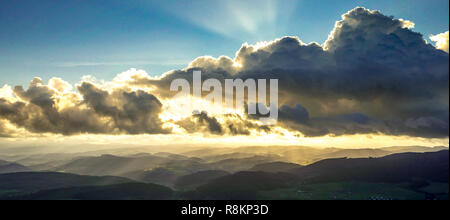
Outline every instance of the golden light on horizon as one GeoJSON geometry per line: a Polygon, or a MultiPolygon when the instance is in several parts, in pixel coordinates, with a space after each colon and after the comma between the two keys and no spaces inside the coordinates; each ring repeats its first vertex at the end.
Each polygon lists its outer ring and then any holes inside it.
{"type": "Polygon", "coordinates": [[[147,135],[83,135],[73,136],[51,135],[41,135],[33,137],[20,138],[8,138],[0,140],[0,144],[8,146],[24,146],[28,145],[39,146],[57,146],[62,144],[70,146],[90,145],[94,151],[96,146],[101,147],[109,147],[113,148],[120,147],[136,146],[152,148],[152,146],[173,145],[181,146],[218,147],[266,146],[299,146],[325,148],[343,148],[350,149],[373,148],[379,148],[393,146],[418,146],[431,147],[440,146],[449,147],[449,138],[423,138],[403,136],[392,136],[376,134],[332,136],[328,135],[319,137],[299,137],[297,133],[292,133],[284,131],[283,135],[275,133],[256,136],[229,136],[207,135],[198,133],[194,134],[147,135]]]}

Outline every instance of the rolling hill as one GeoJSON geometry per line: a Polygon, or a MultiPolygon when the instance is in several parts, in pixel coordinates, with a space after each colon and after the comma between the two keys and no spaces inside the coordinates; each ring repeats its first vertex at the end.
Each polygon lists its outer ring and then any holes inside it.
{"type": "Polygon", "coordinates": [[[227,172],[219,170],[210,170],[208,171],[202,171],[195,173],[179,177],[176,181],[174,186],[177,189],[185,190],[190,189],[194,189],[199,186],[207,183],[214,179],[225,176],[231,174],[227,172]]]}
{"type": "Polygon", "coordinates": [[[298,177],[292,174],[284,173],[248,172],[246,172],[240,172],[226,176],[214,179],[208,183],[197,188],[196,190],[186,194],[187,197],[191,199],[207,199],[230,200],[253,199],[258,199],[258,191],[289,187],[294,184],[298,184],[298,177]]]}
{"type": "MultiPolygon", "coordinates": [[[[380,193],[387,195],[383,198],[415,198],[425,198],[429,193],[420,188],[428,186],[433,187],[443,185],[448,185],[449,177],[449,150],[444,151],[421,153],[401,153],[378,158],[366,158],[350,159],[346,158],[328,159],[317,162],[310,165],[295,168],[284,172],[240,172],[215,179],[184,195],[191,199],[246,199],[277,198],[289,192],[289,197],[282,198],[301,198],[299,193],[303,193],[299,188],[314,188],[314,196],[309,195],[304,198],[331,198],[330,195],[343,192],[335,191],[330,191],[322,187],[335,186],[339,187],[351,185],[363,187],[352,189],[359,194],[342,198],[369,198],[371,194],[376,195],[380,193]],[[327,195],[321,193],[327,191],[327,195]]],[[[345,193],[352,193],[351,187],[347,188],[345,193]]],[[[439,196],[448,197],[448,194],[439,196]]],[[[268,165],[264,163],[263,167],[268,165]]]]}
{"type": "Polygon", "coordinates": [[[65,173],[45,172],[24,172],[20,173],[0,174],[0,192],[11,192],[16,194],[36,192],[42,190],[82,186],[96,186],[116,184],[131,182],[133,182],[132,180],[120,177],[105,176],[101,177],[97,176],[85,176],[65,173]]]}
{"type": "Polygon", "coordinates": [[[256,165],[249,170],[250,171],[259,171],[275,173],[282,172],[287,172],[291,170],[300,168],[303,166],[296,164],[292,163],[278,162],[271,162],[273,163],[268,163],[260,164],[256,165]]]}
{"type": "Polygon", "coordinates": [[[326,159],[331,158],[362,158],[381,157],[386,156],[392,154],[392,152],[381,149],[343,149],[332,152],[321,154],[316,157],[315,160],[319,160],[322,158],[326,159]]]}
{"type": "Polygon", "coordinates": [[[28,195],[14,197],[10,199],[21,200],[164,200],[171,199],[173,195],[173,191],[169,188],[160,185],[139,183],[124,183],[120,184],[101,186],[94,186],[74,187],[57,189],[45,190],[28,195]]]}
{"type": "Polygon", "coordinates": [[[449,166],[449,150],[433,152],[439,148],[411,147],[417,151],[430,151],[423,153],[388,153],[409,148],[395,147],[376,150],[371,149],[346,150],[333,148],[312,150],[307,148],[289,147],[281,149],[279,156],[272,156],[271,149],[249,148],[241,148],[241,153],[225,153],[231,149],[219,149],[220,155],[216,157],[201,150],[202,158],[169,153],[136,153],[125,156],[107,155],[77,158],[57,167],[54,172],[27,172],[29,168],[16,163],[0,161],[0,171],[14,172],[21,169],[26,172],[0,174],[0,199],[74,199],[78,200],[103,199],[263,199],[302,199],[325,198],[378,198],[377,195],[383,195],[379,198],[448,198],[449,166]],[[294,156],[299,155],[312,160],[322,156],[328,157],[345,156],[341,158],[324,159],[305,166],[281,160],[286,159],[287,155],[294,156]],[[261,154],[240,158],[251,154],[251,150],[261,154]],[[168,187],[180,190],[176,193],[168,187]],[[229,158],[232,154],[238,158],[229,158]]]}
{"type": "Polygon", "coordinates": [[[122,157],[110,155],[103,155],[99,157],[88,157],[74,160],[68,163],[58,167],[52,171],[72,173],[86,175],[107,175],[120,176],[124,174],[138,170],[146,170],[155,168],[168,161],[168,159],[150,155],[142,157],[122,157]]]}
{"type": "Polygon", "coordinates": [[[10,164],[0,165],[0,174],[8,173],[23,172],[29,172],[33,170],[20,164],[14,163],[8,163],[10,164]]]}
{"type": "Polygon", "coordinates": [[[436,152],[442,150],[448,150],[448,147],[441,147],[405,146],[380,148],[378,149],[346,149],[329,147],[331,148],[318,148],[303,146],[272,146],[268,147],[260,146],[255,146],[251,147],[225,148],[212,148],[198,149],[181,153],[180,154],[192,157],[197,157],[209,162],[216,162],[229,159],[239,159],[248,158],[256,156],[265,156],[275,158],[271,161],[279,161],[307,165],[321,160],[335,158],[341,158],[345,157],[352,158],[362,158],[381,157],[397,153],[415,152],[419,153],[428,152],[436,152]]]}
{"type": "Polygon", "coordinates": [[[448,183],[449,179],[449,150],[443,150],[445,151],[421,153],[407,153],[395,154],[379,158],[367,158],[349,159],[345,158],[331,159],[326,159],[310,165],[290,171],[290,173],[294,173],[306,181],[311,182],[328,182],[351,181],[380,182],[407,182],[416,179],[420,179],[448,183]]]}
{"type": "Polygon", "coordinates": [[[148,183],[158,184],[166,186],[172,186],[174,182],[178,177],[178,175],[171,171],[167,169],[163,168],[155,168],[155,169],[144,171],[136,171],[124,174],[125,177],[138,181],[148,183]]]}

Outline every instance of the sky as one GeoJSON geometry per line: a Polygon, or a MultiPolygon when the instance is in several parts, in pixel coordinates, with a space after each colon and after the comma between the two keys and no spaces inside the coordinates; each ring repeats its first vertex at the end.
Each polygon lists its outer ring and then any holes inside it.
{"type": "Polygon", "coordinates": [[[55,76],[60,77],[72,83],[76,83],[85,75],[93,75],[100,79],[111,80],[117,74],[132,68],[143,69],[151,75],[159,75],[170,70],[183,68],[196,57],[207,55],[216,57],[223,55],[232,57],[244,42],[253,44],[259,41],[266,41],[285,36],[297,36],[304,42],[325,42],[336,21],[347,11],[357,6],[379,10],[385,14],[412,21],[416,24],[414,30],[423,34],[426,37],[448,31],[449,7],[447,0],[405,0],[399,1],[381,0],[373,1],[343,0],[338,3],[333,0],[308,1],[304,0],[250,0],[246,1],[228,0],[211,1],[207,0],[186,1],[114,0],[85,1],[46,0],[2,0],[0,7],[0,84],[27,85],[32,77],[39,76],[46,81],[55,76]]]}
{"type": "Polygon", "coordinates": [[[357,148],[416,145],[425,146],[449,146],[449,11],[448,0],[359,1],[251,0],[144,1],[132,0],[63,1],[33,0],[16,1],[2,0],[0,6],[0,146],[103,144],[196,144],[240,146],[245,145],[294,145],[357,148]],[[194,81],[193,71],[202,71],[201,83],[212,77],[223,83],[227,79],[278,79],[278,105],[270,108],[270,114],[277,112],[276,124],[263,124],[260,119],[264,113],[252,115],[249,109],[259,103],[251,103],[249,98],[239,109],[229,112],[229,108],[208,102],[195,96],[177,96],[170,88],[174,79],[186,80],[188,84],[194,81]],[[186,105],[186,101],[192,101],[198,113],[194,114],[186,105]]]}

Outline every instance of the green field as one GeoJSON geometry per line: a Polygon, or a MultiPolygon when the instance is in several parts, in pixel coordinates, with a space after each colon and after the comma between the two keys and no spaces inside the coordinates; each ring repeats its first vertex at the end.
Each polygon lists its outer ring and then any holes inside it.
{"type": "Polygon", "coordinates": [[[18,193],[21,191],[13,190],[4,190],[0,189],[0,197],[16,193],[18,193]]]}
{"type": "Polygon", "coordinates": [[[437,199],[448,199],[448,189],[449,185],[446,183],[432,183],[418,191],[404,187],[405,184],[370,183],[346,182],[341,182],[337,183],[312,184],[297,186],[299,187],[280,189],[260,192],[261,197],[265,199],[286,200],[284,199],[293,200],[421,200],[426,199],[426,192],[435,194],[437,199]]]}

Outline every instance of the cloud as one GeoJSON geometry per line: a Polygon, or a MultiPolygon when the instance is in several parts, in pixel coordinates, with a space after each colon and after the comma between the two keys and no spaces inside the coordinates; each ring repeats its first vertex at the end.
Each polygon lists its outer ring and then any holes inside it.
{"type": "Polygon", "coordinates": [[[175,123],[184,129],[189,133],[203,133],[217,135],[250,135],[252,131],[259,132],[265,132],[269,133],[271,130],[270,126],[259,125],[255,122],[252,121],[237,114],[228,114],[212,116],[209,116],[207,112],[204,111],[199,114],[194,114],[190,117],[184,119],[175,123]]]}
{"type": "Polygon", "coordinates": [[[447,32],[435,35],[431,35],[430,38],[430,39],[436,43],[436,48],[444,51],[448,53],[449,53],[449,31],[447,31],[447,32]]]}
{"type": "Polygon", "coordinates": [[[309,113],[304,107],[299,104],[297,104],[297,105],[293,107],[287,106],[285,105],[280,108],[279,113],[279,117],[281,121],[287,121],[299,123],[303,124],[307,124],[309,121],[309,113]]]}
{"type": "Polygon", "coordinates": [[[129,134],[168,133],[169,131],[162,128],[162,123],[158,117],[162,105],[156,97],[143,91],[130,91],[125,88],[117,89],[110,91],[104,90],[89,82],[82,82],[78,87],[78,93],[67,92],[72,87],[60,79],[52,78],[47,86],[40,78],[34,78],[26,91],[21,85],[14,88],[14,94],[21,100],[12,102],[4,98],[0,98],[0,118],[8,121],[19,128],[24,128],[30,132],[35,133],[53,133],[57,134],[70,135],[86,133],[95,134],[129,134]]]}
{"type": "Polygon", "coordinates": [[[140,134],[145,133],[149,134],[160,133],[166,133],[169,132],[162,128],[162,123],[159,117],[159,113],[161,112],[162,104],[155,96],[141,90],[135,91],[129,91],[122,89],[116,89],[111,92],[109,92],[98,87],[91,83],[85,82],[78,86],[78,89],[83,98],[83,104],[94,110],[97,115],[110,119],[109,123],[113,123],[113,128],[129,134],[140,134]]]}
{"type": "Polygon", "coordinates": [[[7,137],[11,136],[7,133],[4,123],[6,123],[2,120],[1,122],[0,120],[0,137],[7,137]]]}
{"type": "MultiPolygon", "coordinates": [[[[306,44],[296,37],[287,37],[253,45],[244,44],[236,54],[236,58],[221,57],[217,59],[206,57],[200,58],[191,63],[186,69],[169,72],[159,79],[143,79],[132,82],[133,84],[143,86],[156,86],[161,96],[169,96],[175,93],[167,93],[167,89],[172,79],[183,78],[192,81],[192,70],[202,70],[204,80],[214,78],[221,80],[225,78],[234,78],[279,79],[279,88],[280,106],[285,105],[294,108],[298,103],[310,113],[309,117],[323,120],[337,118],[341,115],[359,113],[366,115],[383,125],[364,130],[386,133],[430,137],[448,137],[448,85],[449,59],[448,54],[441,51],[426,42],[420,33],[412,31],[413,26],[412,22],[383,15],[379,12],[358,7],[343,15],[342,20],[337,22],[327,41],[322,46],[316,43],[306,44]],[[435,119],[442,122],[441,126],[423,127],[422,128],[407,126],[407,122],[423,117],[435,119]]],[[[332,134],[342,134],[359,132],[345,126],[346,121],[334,119],[332,124],[323,123],[319,130],[332,134]],[[340,126],[347,129],[334,130],[340,126]]],[[[297,129],[302,132],[306,132],[303,125],[297,129]]]]}
{"type": "Polygon", "coordinates": [[[223,134],[223,130],[222,126],[218,121],[216,118],[208,116],[209,115],[205,112],[201,112],[200,114],[194,114],[191,118],[187,118],[176,123],[179,125],[187,131],[187,132],[192,133],[199,132],[204,133],[219,134],[223,134]]]}
{"type": "Polygon", "coordinates": [[[49,80],[49,86],[55,89],[59,92],[63,93],[72,90],[72,86],[67,82],[66,82],[60,78],[58,78],[54,77],[49,80]]]}
{"type": "MultiPolygon", "coordinates": [[[[0,118],[31,132],[47,132],[63,134],[96,133],[118,134],[169,133],[158,116],[165,111],[164,102],[171,99],[176,93],[169,90],[171,81],[182,77],[192,82],[192,70],[202,70],[202,80],[213,78],[222,80],[230,78],[279,79],[279,119],[278,126],[310,136],[380,133],[392,135],[406,135],[418,137],[448,137],[449,105],[449,55],[426,42],[421,34],[413,31],[413,22],[386,16],[379,12],[358,7],[343,15],[322,45],[315,43],[306,44],[296,37],[285,37],[254,45],[244,44],[237,52],[235,57],[198,57],[184,69],[171,71],[158,77],[151,77],[143,71],[133,69],[118,75],[112,82],[97,84],[92,80],[84,79],[74,90],[61,79],[53,78],[47,86],[38,78],[33,79],[29,88],[15,87],[9,97],[0,98],[0,118]]],[[[207,114],[205,112],[172,122],[190,133],[205,133],[219,135],[250,135],[253,131],[274,132],[275,128],[259,126],[248,116],[207,114]]]]}

